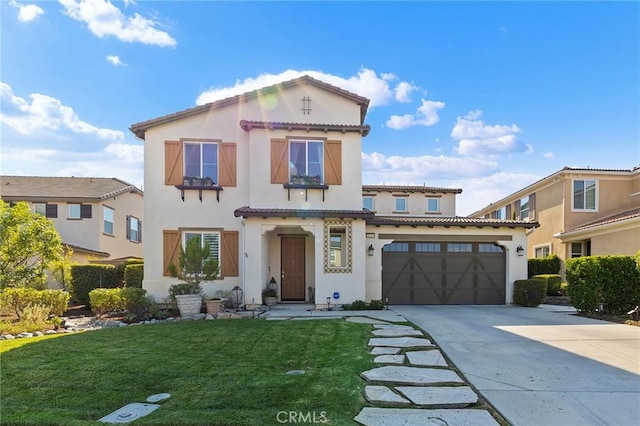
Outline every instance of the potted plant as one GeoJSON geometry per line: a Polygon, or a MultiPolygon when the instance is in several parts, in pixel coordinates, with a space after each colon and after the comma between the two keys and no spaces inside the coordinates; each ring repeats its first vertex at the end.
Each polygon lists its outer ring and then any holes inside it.
{"type": "Polygon", "coordinates": [[[214,297],[205,300],[205,304],[206,308],[208,314],[210,314],[214,315],[220,312],[221,308],[222,305],[224,301],[223,300],[219,298],[214,297]]]}
{"type": "Polygon", "coordinates": [[[265,304],[270,306],[276,304],[278,295],[277,290],[277,284],[276,279],[272,277],[267,286],[262,292],[263,300],[265,304]]]}
{"type": "Polygon", "coordinates": [[[202,288],[200,284],[203,281],[212,281],[216,279],[219,271],[218,262],[214,259],[210,258],[210,246],[207,241],[203,246],[198,238],[192,238],[187,240],[186,247],[180,247],[179,261],[180,269],[178,270],[174,264],[170,262],[169,271],[172,276],[179,278],[181,282],[172,285],[169,289],[169,293],[172,299],[176,301],[181,317],[186,317],[193,316],[201,312],[202,304],[202,288]]]}

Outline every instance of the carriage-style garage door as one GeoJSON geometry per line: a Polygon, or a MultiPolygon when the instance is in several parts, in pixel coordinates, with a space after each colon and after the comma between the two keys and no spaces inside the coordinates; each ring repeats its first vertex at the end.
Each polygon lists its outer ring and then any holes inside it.
{"type": "Polygon", "coordinates": [[[384,247],[382,257],[382,277],[383,297],[388,297],[389,304],[505,304],[506,260],[504,249],[491,243],[429,242],[395,242],[384,247]]]}

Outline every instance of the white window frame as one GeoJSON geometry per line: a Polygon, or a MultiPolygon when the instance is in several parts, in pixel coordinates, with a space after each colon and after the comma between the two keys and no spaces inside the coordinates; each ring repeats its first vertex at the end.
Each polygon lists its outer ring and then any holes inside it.
{"type": "Polygon", "coordinates": [[[115,209],[112,208],[108,206],[103,206],[103,233],[107,235],[114,236],[115,234],[115,209]],[[107,218],[107,214],[105,214],[109,211],[110,211],[112,216],[112,221],[108,221],[107,218]],[[108,232],[107,227],[108,222],[109,223],[111,224],[111,232],[108,232]]]}
{"type": "Polygon", "coordinates": [[[365,199],[370,199],[371,201],[371,209],[368,210],[373,211],[375,211],[375,197],[366,195],[362,197],[363,199],[363,208],[367,208],[365,205],[365,199]]]}
{"type": "Polygon", "coordinates": [[[544,244],[535,246],[533,248],[534,254],[534,258],[545,258],[550,255],[552,254],[551,248],[551,244],[549,242],[548,244],[544,244]],[[538,256],[538,250],[541,250],[541,256],[538,256]],[[545,250],[546,248],[547,253],[546,255],[544,254],[545,250]]]}
{"type": "Polygon", "coordinates": [[[204,246],[205,239],[205,235],[216,235],[218,240],[217,248],[215,247],[211,247],[212,254],[214,259],[218,261],[218,267],[221,268],[221,248],[220,250],[221,242],[221,232],[217,231],[197,230],[182,231],[182,248],[186,247],[187,237],[189,235],[200,235],[201,246],[204,246]]]}
{"type": "Polygon", "coordinates": [[[571,183],[571,201],[572,211],[577,212],[599,212],[599,179],[573,179],[571,183]],[[587,182],[594,182],[595,187],[594,192],[594,209],[586,208],[586,204],[587,200],[586,190],[587,182]],[[583,182],[584,187],[583,202],[583,206],[575,206],[575,182],[583,182]]]}
{"type": "Polygon", "coordinates": [[[406,196],[396,196],[394,202],[394,212],[398,212],[399,213],[404,212],[408,212],[409,211],[408,206],[408,197],[406,196]],[[404,200],[404,209],[398,209],[398,200],[401,200],[399,199],[404,200]]]}
{"type": "Polygon", "coordinates": [[[129,215],[128,225],[129,229],[127,230],[128,240],[133,242],[140,243],[141,241],[140,234],[141,236],[140,230],[140,226],[141,222],[137,217],[129,215]],[[137,224],[137,228],[135,231],[137,234],[135,240],[132,236],[133,227],[131,226],[134,220],[135,220],[137,224]]]}
{"type": "Polygon", "coordinates": [[[569,256],[570,258],[574,258],[583,257],[584,255],[585,249],[584,245],[585,246],[584,242],[580,241],[576,242],[573,242],[569,243],[569,256]],[[578,256],[577,252],[573,252],[573,245],[575,244],[579,244],[580,246],[580,252],[578,256]]]}
{"type": "Polygon", "coordinates": [[[324,226],[324,273],[351,273],[353,266],[353,248],[352,225],[351,221],[345,220],[326,219],[324,226]],[[340,235],[340,265],[335,265],[338,258],[337,250],[333,250],[332,241],[336,235],[340,235]]]}
{"type": "Polygon", "coordinates": [[[81,219],[81,216],[82,204],[78,203],[69,203],[68,206],[68,219],[81,219]],[[77,216],[72,214],[72,209],[73,207],[77,207],[77,216]]]}
{"type": "Polygon", "coordinates": [[[520,201],[520,211],[518,212],[518,216],[521,221],[529,221],[530,217],[530,198],[527,194],[527,196],[521,198],[520,201]],[[524,207],[526,204],[526,210],[524,207]],[[525,217],[525,213],[526,211],[526,215],[525,217]]]}
{"type": "Polygon", "coordinates": [[[426,212],[429,213],[440,213],[440,198],[436,197],[427,197],[426,200],[426,212]],[[430,200],[431,201],[435,201],[436,203],[436,209],[434,210],[429,209],[430,200]]]}
{"type": "Polygon", "coordinates": [[[46,203],[34,203],[32,204],[34,213],[39,214],[46,217],[46,203]],[[40,211],[37,210],[42,210],[40,211]]]}
{"type": "Polygon", "coordinates": [[[294,176],[311,176],[309,173],[309,143],[319,143],[322,147],[321,151],[320,174],[320,184],[324,184],[324,177],[325,160],[324,155],[325,145],[324,140],[317,140],[311,139],[307,140],[303,139],[290,139],[288,145],[288,152],[290,169],[289,172],[289,183],[294,183],[293,180],[294,173],[293,168],[293,163],[291,159],[291,152],[293,144],[305,144],[305,170],[303,174],[298,170],[296,170],[297,174],[294,176]]]}
{"type": "Polygon", "coordinates": [[[189,177],[204,178],[203,173],[204,164],[203,161],[203,147],[206,145],[215,145],[216,149],[216,157],[217,161],[216,166],[216,176],[209,176],[217,186],[219,181],[220,169],[220,151],[218,142],[208,141],[190,141],[188,140],[183,142],[183,169],[185,176],[189,177]],[[186,153],[188,145],[200,145],[200,170],[198,176],[187,176],[187,153],[186,153]]]}

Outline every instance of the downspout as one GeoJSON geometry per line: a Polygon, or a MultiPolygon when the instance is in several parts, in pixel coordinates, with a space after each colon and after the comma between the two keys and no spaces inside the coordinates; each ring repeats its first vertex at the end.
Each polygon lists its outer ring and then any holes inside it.
{"type": "Polygon", "coordinates": [[[241,282],[242,295],[243,294],[245,298],[244,305],[247,306],[246,298],[245,283],[246,277],[245,273],[246,267],[246,260],[247,254],[245,249],[246,245],[245,237],[246,233],[245,222],[245,218],[241,218],[242,230],[242,246],[241,253],[242,251],[241,260],[242,265],[241,267],[242,271],[241,282]]]}

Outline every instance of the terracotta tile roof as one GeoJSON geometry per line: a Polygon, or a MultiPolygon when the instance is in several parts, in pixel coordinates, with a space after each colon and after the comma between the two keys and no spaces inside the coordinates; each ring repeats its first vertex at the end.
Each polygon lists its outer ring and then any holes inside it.
{"type": "Polygon", "coordinates": [[[243,130],[248,131],[255,129],[285,129],[289,131],[295,130],[310,131],[322,131],[326,132],[331,131],[336,131],[344,133],[349,132],[355,132],[359,133],[363,136],[367,136],[371,129],[369,125],[350,125],[332,124],[310,123],[277,122],[263,121],[258,121],[240,120],[240,126],[243,130]]]}
{"type": "Polygon", "coordinates": [[[418,186],[405,186],[383,185],[363,185],[363,192],[408,192],[431,193],[452,193],[457,194],[462,193],[462,189],[456,188],[442,188],[438,187],[418,186]]]}
{"type": "Polygon", "coordinates": [[[384,225],[407,226],[442,226],[497,227],[522,228],[533,228],[538,226],[538,222],[530,222],[510,220],[488,219],[461,217],[457,216],[451,217],[437,216],[439,217],[417,217],[395,216],[377,216],[367,220],[367,225],[384,225]]]}
{"type": "Polygon", "coordinates": [[[566,231],[560,233],[560,236],[563,236],[567,234],[578,232],[602,226],[624,221],[636,218],[640,218],[640,208],[635,208],[633,209],[618,213],[583,225],[578,226],[566,231]]]}
{"type": "Polygon", "coordinates": [[[235,104],[267,94],[276,91],[304,84],[310,84],[328,91],[339,95],[351,100],[360,106],[360,124],[363,124],[370,100],[366,98],[332,85],[313,78],[305,74],[304,76],[238,95],[191,108],[171,114],[166,115],[134,124],[130,126],[130,130],[140,139],[145,139],[145,131],[152,127],[187,117],[203,113],[212,110],[235,104]]]}
{"type": "Polygon", "coordinates": [[[144,193],[139,189],[124,181],[114,178],[66,177],[18,176],[0,176],[0,198],[15,201],[33,199],[97,199],[95,200],[110,198],[123,193],[130,192],[144,193]]]}
{"type": "Polygon", "coordinates": [[[331,210],[309,209],[284,209],[252,208],[247,206],[236,209],[233,216],[240,217],[261,217],[265,218],[270,217],[277,217],[320,218],[330,217],[335,218],[357,218],[368,219],[374,216],[373,212],[366,210],[331,210]]]}
{"type": "Polygon", "coordinates": [[[104,257],[109,257],[110,255],[109,253],[91,249],[84,247],[64,242],[63,241],[63,246],[67,246],[73,250],[75,252],[80,252],[97,256],[104,257]]]}

